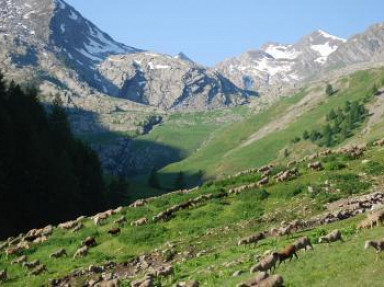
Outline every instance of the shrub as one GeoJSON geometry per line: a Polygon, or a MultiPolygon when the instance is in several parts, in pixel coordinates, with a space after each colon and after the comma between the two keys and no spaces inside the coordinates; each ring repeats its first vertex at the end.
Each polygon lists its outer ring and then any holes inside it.
{"type": "Polygon", "coordinates": [[[370,161],[372,162],[368,162],[364,167],[363,170],[367,173],[371,175],[379,175],[384,173],[384,165],[380,163],[370,161]]]}
{"type": "Polygon", "coordinates": [[[340,170],[345,168],[347,166],[344,163],[336,161],[332,162],[328,162],[324,164],[325,170],[330,171],[335,171],[340,170]]]}

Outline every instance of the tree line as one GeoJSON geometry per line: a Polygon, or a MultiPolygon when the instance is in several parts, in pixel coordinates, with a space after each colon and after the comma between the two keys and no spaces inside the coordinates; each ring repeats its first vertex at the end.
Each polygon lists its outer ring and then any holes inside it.
{"type": "Polygon", "coordinates": [[[3,75],[0,75],[0,238],[31,229],[75,218],[80,215],[90,215],[120,201],[120,195],[127,187],[125,182],[120,180],[113,180],[106,186],[104,181],[100,163],[96,154],[89,146],[73,136],[71,131],[66,112],[63,108],[59,97],[56,97],[49,112],[38,102],[38,91],[32,87],[23,89],[12,81],[8,86],[5,82],[3,75]]]}

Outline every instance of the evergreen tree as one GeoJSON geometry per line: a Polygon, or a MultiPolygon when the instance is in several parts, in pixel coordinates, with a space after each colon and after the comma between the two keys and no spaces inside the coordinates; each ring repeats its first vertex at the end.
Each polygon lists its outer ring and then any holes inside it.
{"type": "Polygon", "coordinates": [[[174,185],[174,189],[176,190],[180,190],[185,188],[185,181],[184,174],[183,172],[179,172],[176,177],[175,180],[174,185]]]}
{"type": "Polygon", "coordinates": [[[332,85],[331,84],[327,84],[326,89],[326,93],[329,97],[330,96],[334,94],[334,90],[332,85]]]}
{"type": "Polygon", "coordinates": [[[372,88],[372,94],[375,95],[377,94],[379,90],[376,84],[375,82],[372,88]]]}
{"type": "Polygon", "coordinates": [[[328,118],[330,121],[335,119],[337,116],[335,110],[332,108],[330,112],[328,114],[328,118]]]}
{"type": "Polygon", "coordinates": [[[148,178],[148,185],[153,188],[160,189],[161,189],[161,187],[159,181],[157,172],[155,168],[153,168],[148,178]]]}
{"type": "Polygon", "coordinates": [[[325,146],[329,147],[332,146],[333,142],[333,139],[332,130],[329,124],[327,124],[324,129],[323,133],[324,141],[325,146]]]}
{"type": "Polygon", "coordinates": [[[309,138],[309,134],[307,130],[306,129],[303,133],[303,136],[302,136],[304,140],[310,139],[309,138]]]}

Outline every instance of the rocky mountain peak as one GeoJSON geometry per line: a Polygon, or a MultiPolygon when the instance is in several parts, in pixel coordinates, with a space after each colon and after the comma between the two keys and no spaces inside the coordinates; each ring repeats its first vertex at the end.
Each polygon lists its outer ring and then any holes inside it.
{"type": "Polygon", "coordinates": [[[192,63],[196,63],[188,57],[185,53],[181,52],[179,52],[174,58],[185,61],[192,63]]]}

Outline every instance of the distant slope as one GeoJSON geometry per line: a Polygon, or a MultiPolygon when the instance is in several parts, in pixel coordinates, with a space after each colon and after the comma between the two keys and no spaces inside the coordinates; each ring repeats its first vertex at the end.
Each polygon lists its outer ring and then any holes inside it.
{"type": "MultiPolygon", "coordinates": [[[[187,173],[194,173],[201,169],[205,171],[207,176],[219,177],[240,170],[260,166],[282,156],[283,150],[287,149],[292,155],[309,153],[316,149],[310,142],[299,143],[296,150],[296,145],[291,142],[294,137],[301,137],[305,129],[309,131],[320,126],[325,120],[325,116],[331,108],[342,107],[347,100],[351,101],[363,98],[370,93],[374,84],[380,85],[384,77],[384,69],[371,70],[358,72],[348,77],[333,81],[334,88],[341,89],[335,96],[329,97],[325,96],[325,83],[316,83],[290,98],[285,98],[265,110],[242,121],[216,131],[209,142],[185,160],[170,165],[163,169],[163,173],[173,173],[181,170],[187,173]]],[[[375,131],[377,136],[382,131],[382,127],[375,131]]],[[[367,134],[362,139],[369,139],[371,135],[367,134]]],[[[360,135],[356,135],[355,140],[359,141],[360,135]]]]}

